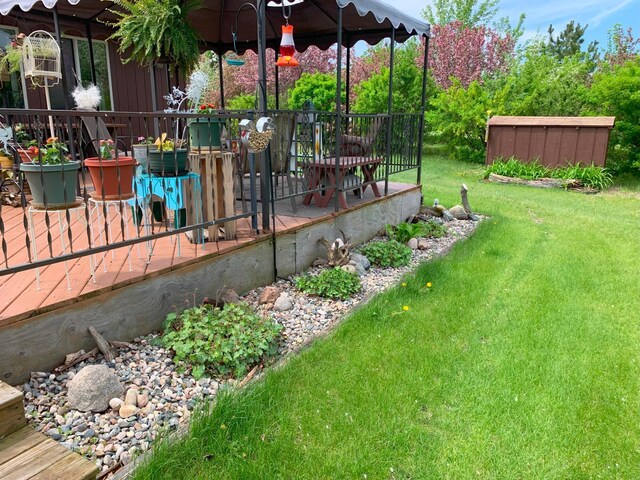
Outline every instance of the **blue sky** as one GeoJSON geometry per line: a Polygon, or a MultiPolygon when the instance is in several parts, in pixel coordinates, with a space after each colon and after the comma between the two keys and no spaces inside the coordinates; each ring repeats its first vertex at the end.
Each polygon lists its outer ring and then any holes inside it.
{"type": "MultiPolygon", "coordinates": [[[[523,39],[531,38],[539,30],[545,37],[549,24],[553,24],[556,32],[561,31],[569,20],[575,20],[582,25],[589,24],[585,36],[585,44],[593,40],[598,40],[601,47],[606,47],[608,29],[616,23],[621,23],[625,28],[629,26],[633,28],[635,36],[640,36],[640,0],[502,0],[500,6],[499,17],[509,16],[514,24],[517,20],[520,13],[525,13],[527,17],[524,24],[525,32],[523,39]]],[[[420,12],[430,1],[402,0],[384,0],[397,8],[414,16],[420,18],[420,12]]]]}

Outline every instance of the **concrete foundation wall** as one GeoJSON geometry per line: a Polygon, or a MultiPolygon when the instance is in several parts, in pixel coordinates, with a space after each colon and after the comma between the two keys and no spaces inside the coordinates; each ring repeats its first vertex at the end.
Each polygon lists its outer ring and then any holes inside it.
{"type": "MultiPolygon", "coordinates": [[[[25,382],[32,371],[49,371],[63,363],[65,355],[82,349],[89,350],[95,346],[87,328],[92,325],[108,339],[124,341],[159,330],[167,313],[201,302],[205,296],[215,298],[223,288],[232,288],[241,294],[254,288],[272,283],[275,277],[272,239],[267,238],[227,254],[213,258],[94,297],[8,326],[0,331],[0,379],[13,385],[25,382]]],[[[397,223],[418,212],[421,198],[421,190],[416,188],[341,213],[290,233],[278,234],[276,244],[277,274],[282,277],[306,270],[316,258],[326,255],[325,249],[317,240],[323,237],[332,240],[340,235],[340,230],[355,243],[367,241],[388,223],[397,223]]]]}

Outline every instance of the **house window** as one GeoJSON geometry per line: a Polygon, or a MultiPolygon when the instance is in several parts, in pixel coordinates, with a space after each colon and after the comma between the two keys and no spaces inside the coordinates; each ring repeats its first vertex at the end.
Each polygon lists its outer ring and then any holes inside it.
{"type": "MultiPolygon", "coordinates": [[[[68,89],[68,107],[74,107],[74,101],[69,92],[80,82],[84,87],[93,82],[91,63],[91,58],[89,52],[89,43],[87,39],[76,37],[63,37],[61,47],[63,58],[63,74],[67,80],[68,89]]],[[[101,96],[100,111],[113,110],[110,69],[107,43],[103,41],[92,40],[96,80],[96,84],[100,90],[101,96]]],[[[60,83],[51,90],[52,109],[66,109],[64,97],[65,93],[60,83]]]]}
{"type": "MultiPolygon", "coordinates": [[[[18,73],[9,74],[0,72],[0,107],[5,108],[24,108],[25,104],[23,90],[24,87],[21,75],[18,73]]],[[[0,46],[5,47],[11,43],[11,37],[18,33],[15,29],[10,27],[0,26],[0,46]]]]}

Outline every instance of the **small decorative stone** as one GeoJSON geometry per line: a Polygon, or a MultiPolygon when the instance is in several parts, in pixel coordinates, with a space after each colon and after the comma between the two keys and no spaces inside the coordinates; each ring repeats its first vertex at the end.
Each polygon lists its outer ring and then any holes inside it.
{"type": "Polygon", "coordinates": [[[119,398],[112,398],[109,402],[109,406],[114,410],[119,410],[122,405],[123,405],[123,401],[119,398]]]}
{"type": "Polygon", "coordinates": [[[132,405],[127,405],[125,404],[120,408],[119,413],[120,417],[125,418],[127,418],[131,416],[136,414],[138,412],[138,408],[136,406],[132,405]]]}
{"type": "Polygon", "coordinates": [[[416,238],[411,238],[407,244],[408,247],[414,250],[418,248],[418,239],[416,238]]]}
{"type": "Polygon", "coordinates": [[[288,294],[282,293],[276,300],[273,307],[275,311],[281,312],[291,310],[293,307],[293,302],[288,294]]]}
{"type": "Polygon", "coordinates": [[[137,407],[142,408],[146,407],[149,402],[149,398],[148,395],[144,394],[138,394],[137,399],[137,407]]]}
{"type": "Polygon", "coordinates": [[[418,240],[418,244],[417,248],[420,250],[425,250],[429,248],[429,240],[425,238],[421,238],[419,239],[418,240]]]}
{"type": "Polygon", "coordinates": [[[262,291],[258,300],[258,305],[270,304],[274,303],[279,296],[281,292],[277,287],[271,286],[266,286],[262,291]]]}
{"type": "Polygon", "coordinates": [[[124,404],[126,405],[137,406],[137,403],[138,393],[136,389],[131,388],[127,390],[125,397],[124,404]]]}
{"type": "Polygon", "coordinates": [[[456,219],[461,220],[468,220],[469,218],[469,214],[465,211],[463,207],[459,205],[456,205],[449,209],[449,213],[456,219]]]}
{"type": "Polygon", "coordinates": [[[340,268],[345,271],[352,274],[357,274],[357,270],[355,266],[347,264],[341,267],[340,268]]]}

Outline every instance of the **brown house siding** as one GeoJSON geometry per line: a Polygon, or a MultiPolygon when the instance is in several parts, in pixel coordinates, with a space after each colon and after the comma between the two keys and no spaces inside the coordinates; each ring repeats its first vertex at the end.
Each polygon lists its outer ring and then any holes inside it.
{"type": "Polygon", "coordinates": [[[537,158],[541,164],[550,167],[580,164],[605,166],[610,131],[614,125],[615,117],[515,117],[497,116],[489,119],[486,163],[491,164],[497,157],[508,158],[513,156],[527,163],[537,158]]]}

